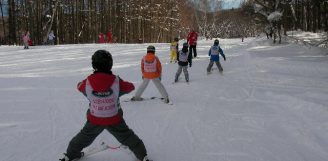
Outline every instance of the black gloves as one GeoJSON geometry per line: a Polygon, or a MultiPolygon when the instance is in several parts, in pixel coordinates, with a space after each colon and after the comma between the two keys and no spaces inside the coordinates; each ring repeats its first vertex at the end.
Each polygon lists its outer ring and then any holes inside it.
{"type": "Polygon", "coordinates": [[[189,63],[189,67],[193,66],[191,65],[193,64],[189,63]]]}

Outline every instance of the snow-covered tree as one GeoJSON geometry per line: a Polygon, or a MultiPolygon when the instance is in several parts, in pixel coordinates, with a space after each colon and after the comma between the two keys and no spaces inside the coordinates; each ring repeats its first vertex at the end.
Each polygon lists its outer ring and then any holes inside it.
{"type": "Polygon", "coordinates": [[[265,17],[267,23],[265,31],[268,32],[268,31],[272,31],[273,33],[269,32],[272,34],[273,34],[273,41],[275,44],[277,36],[279,37],[279,43],[281,43],[281,36],[282,24],[281,22],[284,10],[284,4],[287,3],[288,0],[254,0],[254,9],[255,13],[257,13],[265,17]]]}

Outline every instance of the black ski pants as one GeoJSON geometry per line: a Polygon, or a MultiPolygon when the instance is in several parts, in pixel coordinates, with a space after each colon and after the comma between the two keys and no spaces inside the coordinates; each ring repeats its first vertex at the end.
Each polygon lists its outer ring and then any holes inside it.
{"type": "Polygon", "coordinates": [[[110,133],[123,145],[127,146],[135,155],[139,160],[143,160],[143,159],[147,154],[146,149],[143,142],[142,141],[127,125],[124,120],[122,122],[117,125],[111,126],[98,126],[93,124],[88,121],[87,121],[82,129],[76,136],[72,138],[67,149],[67,153],[66,154],[68,158],[72,159],[81,157],[81,153],[82,149],[90,145],[103,130],[105,129],[110,133]]]}
{"type": "Polygon", "coordinates": [[[190,45],[189,48],[189,55],[191,55],[192,57],[192,51],[194,53],[193,57],[195,57],[193,58],[197,57],[196,45],[190,45]]]}

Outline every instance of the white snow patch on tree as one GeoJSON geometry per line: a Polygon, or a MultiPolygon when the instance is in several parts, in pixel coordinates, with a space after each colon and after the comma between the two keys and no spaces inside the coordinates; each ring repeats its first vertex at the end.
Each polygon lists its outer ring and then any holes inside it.
{"type": "Polygon", "coordinates": [[[267,17],[268,21],[272,22],[273,21],[277,21],[281,20],[282,14],[282,13],[278,11],[274,11],[276,12],[273,12],[267,17]]]}
{"type": "Polygon", "coordinates": [[[255,13],[257,13],[263,9],[263,6],[262,6],[258,4],[254,4],[254,9],[255,13]]]}

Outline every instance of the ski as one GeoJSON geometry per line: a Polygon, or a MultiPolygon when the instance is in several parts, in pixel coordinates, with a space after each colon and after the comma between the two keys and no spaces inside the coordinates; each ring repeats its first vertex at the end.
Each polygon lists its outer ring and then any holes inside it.
{"type": "Polygon", "coordinates": [[[162,97],[148,97],[146,98],[141,98],[141,100],[132,100],[130,99],[122,100],[122,102],[135,102],[146,101],[153,100],[157,99],[162,101],[164,103],[169,105],[173,105],[173,103],[171,101],[167,103],[163,101],[166,99],[162,97]]]}
{"type": "MultiPolygon", "coordinates": [[[[71,161],[77,161],[81,159],[82,158],[98,153],[104,151],[108,149],[114,149],[114,148],[106,144],[104,143],[106,142],[102,142],[100,145],[100,147],[93,148],[85,151],[80,153],[82,153],[82,156],[79,158],[74,159],[71,161]]],[[[116,148],[120,148],[120,146],[118,147],[114,147],[116,148]]]]}
{"type": "Polygon", "coordinates": [[[101,146],[93,149],[91,149],[89,150],[84,152],[84,153],[83,157],[92,155],[106,150],[112,148],[104,143],[106,142],[103,142],[99,145],[101,146]]]}
{"type": "MultiPolygon", "coordinates": [[[[182,83],[184,82],[172,82],[172,84],[182,83]]],[[[185,82],[185,83],[189,85],[189,82],[185,82]]]]}
{"type": "MultiPolygon", "coordinates": [[[[208,75],[212,74],[213,71],[218,70],[218,68],[212,68],[210,72],[207,72],[207,76],[208,75]]],[[[222,75],[223,75],[223,71],[219,71],[219,74],[222,75]]]]}
{"type": "MultiPolygon", "coordinates": [[[[132,102],[145,101],[149,100],[160,99],[157,97],[151,97],[147,98],[141,98],[140,100],[136,100],[128,99],[122,100],[122,102],[132,102]]],[[[163,97],[163,99],[164,99],[164,98],[163,97]]]]}

